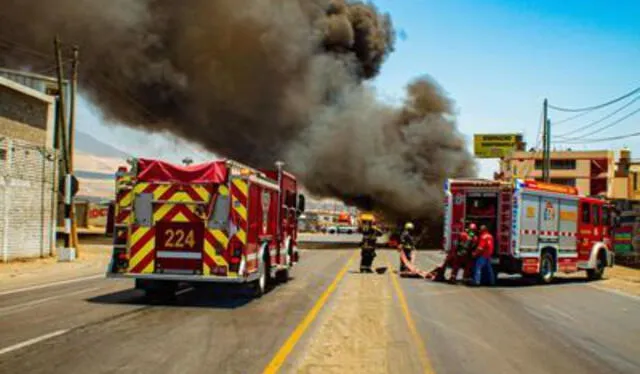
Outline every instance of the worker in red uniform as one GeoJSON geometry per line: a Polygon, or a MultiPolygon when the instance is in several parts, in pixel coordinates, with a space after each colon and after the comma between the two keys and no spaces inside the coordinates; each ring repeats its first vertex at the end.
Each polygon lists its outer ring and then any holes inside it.
{"type": "Polygon", "coordinates": [[[481,280],[485,274],[488,276],[489,284],[493,286],[495,283],[495,275],[492,267],[491,260],[494,250],[494,239],[486,225],[482,225],[480,229],[480,235],[477,248],[473,254],[475,261],[473,276],[473,284],[477,286],[481,284],[481,280]]]}
{"type": "Polygon", "coordinates": [[[474,223],[470,223],[466,230],[461,233],[458,244],[455,248],[448,252],[447,256],[443,264],[436,269],[434,281],[444,281],[446,269],[451,267],[451,273],[449,278],[449,282],[456,282],[458,273],[462,267],[465,271],[464,276],[467,280],[470,272],[470,264],[472,264],[471,254],[476,248],[478,242],[477,227],[474,223]]]}

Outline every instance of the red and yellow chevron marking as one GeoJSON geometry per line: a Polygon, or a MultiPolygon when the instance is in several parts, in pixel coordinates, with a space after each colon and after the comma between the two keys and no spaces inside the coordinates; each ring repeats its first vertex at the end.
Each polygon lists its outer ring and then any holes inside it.
{"type": "Polygon", "coordinates": [[[116,189],[119,190],[130,185],[133,179],[134,178],[130,175],[121,175],[116,177],[116,189]]]}
{"type": "Polygon", "coordinates": [[[155,243],[155,227],[131,226],[129,238],[129,263],[128,272],[131,273],[142,274],[153,273],[155,268],[155,255],[154,251],[155,243]]]}
{"type": "MultiPolygon", "coordinates": [[[[224,231],[215,229],[205,229],[205,235],[203,257],[203,275],[211,275],[214,266],[221,266],[226,268],[225,274],[228,273],[228,264],[224,257],[227,251],[229,240],[228,236],[224,231]]],[[[226,185],[220,185],[217,190],[218,196],[229,196],[229,190],[226,185]]]]}
{"type": "Polygon", "coordinates": [[[205,231],[203,261],[203,275],[211,275],[213,267],[226,267],[225,273],[228,273],[228,264],[224,257],[229,241],[226,234],[220,230],[209,229],[205,231]]]}
{"type": "Polygon", "coordinates": [[[238,227],[235,236],[244,246],[247,242],[246,232],[247,230],[247,216],[248,194],[248,185],[246,181],[240,178],[233,178],[231,185],[231,197],[232,209],[231,216],[233,223],[238,227]]]}
{"type": "Polygon", "coordinates": [[[128,208],[127,209],[121,210],[116,214],[115,223],[115,224],[119,225],[123,225],[132,223],[132,217],[131,210],[132,209],[128,208]]]}
{"type": "Polygon", "coordinates": [[[136,195],[143,193],[153,193],[153,199],[157,201],[188,202],[207,202],[210,200],[212,193],[212,188],[210,185],[194,184],[165,184],[139,183],[135,185],[133,190],[136,195]]]}
{"type": "Polygon", "coordinates": [[[133,201],[133,191],[130,189],[122,189],[117,191],[117,205],[119,208],[123,208],[130,207],[133,201]]]}
{"type": "Polygon", "coordinates": [[[202,219],[195,213],[196,207],[195,205],[166,203],[162,204],[155,204],[154,206],[153,219],[154,223],[162,221],[175,222],[196,222],[194,223],[202,222],[202,219]]]}

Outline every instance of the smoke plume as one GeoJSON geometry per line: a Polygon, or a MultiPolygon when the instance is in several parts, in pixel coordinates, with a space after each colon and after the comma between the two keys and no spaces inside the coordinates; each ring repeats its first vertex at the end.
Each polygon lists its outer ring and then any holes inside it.
{"type": "Polygon", "coordinates": [[[66,45],[78,44],[81,54],[80,77],[81,91],[99,106],[108,119],[151,131],[167,131],[198,143],[217,154],[257,166],[269,166],[281,158],[311,192],[317,195],[340,198],[363,207],[384,211],[388,216],[421,218],[438,215],[442,200],[442,184],[445,177],[470,176],[475,173],[473,162],[456,128],[452,103],[435,83],[424,77],[408,85],[406,102],[400,109],[380,102],[366,81],[375,77],[394,46],[394,30],[389,16],[381,14],[374,5],[344,0],[182,0],[0,0],[0,65],[53,73],[52,40],[57,33],[66,45]]]}

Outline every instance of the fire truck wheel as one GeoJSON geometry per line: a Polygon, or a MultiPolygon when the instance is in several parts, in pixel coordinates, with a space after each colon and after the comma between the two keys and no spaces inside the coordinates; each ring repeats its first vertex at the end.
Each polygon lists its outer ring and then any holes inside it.
{"type": "Polygon", "coordinates": [[[271,282],[270,275],[269,262],[268,264],[269,259],[266,250],[265,253],[265,258],[260,263],[260,277],[252,283],[254,297],[259,298],[263,296],[266,293],[271,282]]]}
{"type": "Polygon", "coordinates": [[[593,269],[588,269],[587,272],[587,276],[589,280],[598,280],[602,279],[604,273],[607,260],[606,259],[604,251],[600,251],[597,258],[596,263],[596,267],[593,269]]]}
{"type": "Polygon", "coordinates": [[[291,248],[289,248],[287,257],[289,261],[286,265],[286,268],[278,271],[276,274],[276,281],[279,283],[285,283],[289,281],[291,262],[293,259],[293,252],[291,248]]]}
{"type": "Polygon", "coordinates": [[[540,272],[538,278],[541,283],[546,284],[551,283],[554,277],[554,268],[555,266],[553,257],[551,253],[547,252],[543,252],[540,262],[540,272]]]}

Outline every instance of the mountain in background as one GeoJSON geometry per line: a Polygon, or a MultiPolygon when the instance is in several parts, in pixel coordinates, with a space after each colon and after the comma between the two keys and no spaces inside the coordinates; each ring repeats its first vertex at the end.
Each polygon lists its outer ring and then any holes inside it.
{"type": "Polygon", "coordinates": [[[132,157],[131,155],[123,151],[105,143],[90,135],[76,130],[75,147],[75,151],[88,154],[99,157],[103,157],[125,159],[132,157]]]}

